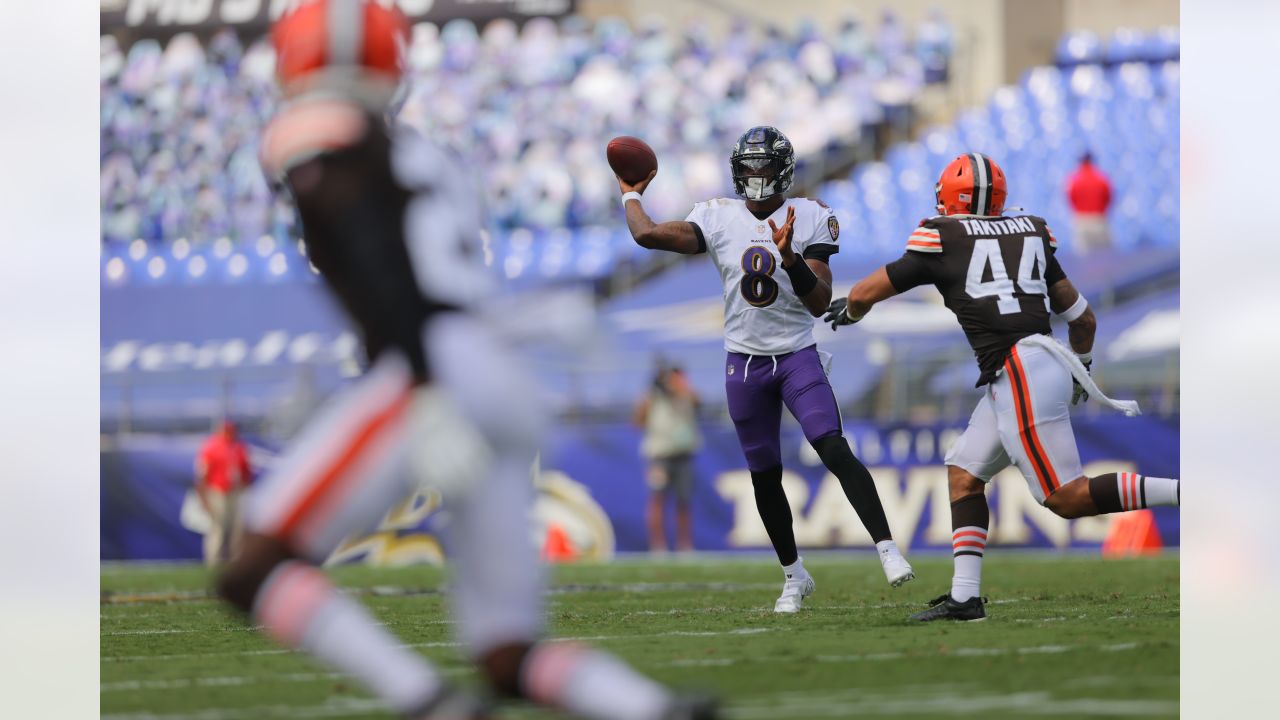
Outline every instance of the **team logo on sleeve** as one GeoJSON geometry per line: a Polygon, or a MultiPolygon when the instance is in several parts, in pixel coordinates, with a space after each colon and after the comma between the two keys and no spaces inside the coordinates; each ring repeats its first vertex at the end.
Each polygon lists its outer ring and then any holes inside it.
{"type": "Polygon", "coordinates": [[[831,239],[833,242],[838,240],[840,230],[837,218],[834,215],[828,216],[827,225],[831,239]]]}

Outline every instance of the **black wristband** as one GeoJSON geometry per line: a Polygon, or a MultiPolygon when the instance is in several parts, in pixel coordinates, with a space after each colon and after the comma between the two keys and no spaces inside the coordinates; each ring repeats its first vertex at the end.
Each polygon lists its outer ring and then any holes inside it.
{"type": "Polygon", "coordinates": [[[810,293],[817,285],[818,279],[803,257],[797,257],[795,262],[789,267],[784,265],[784,269],[790,278],[793,287],[798,297],[803,297],[810,293]]]}

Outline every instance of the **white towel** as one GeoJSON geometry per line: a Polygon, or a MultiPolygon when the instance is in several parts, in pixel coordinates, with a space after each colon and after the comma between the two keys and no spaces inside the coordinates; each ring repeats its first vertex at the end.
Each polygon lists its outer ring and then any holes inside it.
{"type": "Polygon", "coordinates": [[[1071,350],[1047,335],[1031,335],[1020,340],[1017,344],[1041,348],[1057,358],[1065,366],[1075,379],[1093,399],[1130,417],[1140,415],[1141,411],[1137,402],[1130,400],[1115,400],[1105,395],[1091,377],[1088,371],[1071,350]]]}

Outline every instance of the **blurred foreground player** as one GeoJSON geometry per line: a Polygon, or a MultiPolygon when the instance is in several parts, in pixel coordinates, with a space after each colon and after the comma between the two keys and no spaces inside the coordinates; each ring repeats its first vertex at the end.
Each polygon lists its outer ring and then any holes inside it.
{"type": "Polygon", "coordinates": [[[812,319],[823,314],[831,298],[830,256],[838,251],[839,226],[832,211],[819,201],[785,196],[794,175],[794,150],[788,139],[774,127],[755,127],[741,136],[731,153],[730,164],[737,199],[720,198],[696,204],[686,220],[655,223],[642,208],[641,195],[657,171],[633,186],[618,176],[629,229],[639,246],[685,254],[710,253],[724,283],[727,404],[752,477],[757,508],[784,571],[785,581],[774,612],[793,614],[816,587],[798,555],[789,504],[783,489],[780,438],[781,409],[785,403],[826,467],[837,477],[847,497],[875,542],[887,580],[895,587],[915,577],[894,542],[873,479],[843,437],[840,413],[825,370],[830,358],[816,349],[812,319]]]}
{"type": "Polygon", "coordinates": [[[530,398],[531,383],[508,351],[464,308],[485,289],[483,268],[472,261],[480,227],[477,203],[458,164],[439,148],[415,135],[386,127],[381,119],[398,83],[407,25],[400,12],[363,0],[310,0],[282,18],[272,31],[285,103],[263,137],[263,164],[293,195],[304,227],[309,258],[361,330],[370,365],[368,373],[331,401],[299,435],[273,471],[247,498],[245,550],[218,579],[218,592],[281,643],[307,652],[359,679],[404,718],[485,718],[482,704],[450,686],[423,658],[405,647],[317,568],[346,536],[369,530],[419,483],[440,491],[451,514],[447,540],[454,564],[453,597],[460,639],[496,691],[591,718],[649,720],[712,717],[709,701],[678,698],[608,654],[577,644],[541,642],[543,578],[530,541],[531,469],[541,419],[530,398]]]}
{"type": "Polygon", "coordinates": [[[832,303],[826,318],[834,328],[860,321],[876,303],[920,285],[934,284],[957,317],[981,367],[977,387],[986,388],[964,433],[946,455],[953,526],[954,577],[950,592],[933,600],[930,608],[911,617],[916,621],[985,619],[984,599],[979,596],[981,569],[990,519],[983,485],[1011,463],[1022,472],[1034,497],[1044,506],[1065,519],[1179,504],[1179,480],[1123,473],[1084,477],[1070,420],[1069,406],[1092,397],[1131,416],[1139,413],[1136,403],[1112,400],[1101,393],[1089,376],[1096,325],[1094,313],[1066,276],[1055,256],[1057,242],[1043,219],[1035,216],[1001,216],[1008,190],[1002,169],[987,156],[972,153],[955,158],[943,171],[935,190],[939,215],[923,221],[908,240],[905,255],[861,280],[845,298],[832,303]],[[1067,321],[1071,351],[1051,338],[1050,309],[1067,321]]]}

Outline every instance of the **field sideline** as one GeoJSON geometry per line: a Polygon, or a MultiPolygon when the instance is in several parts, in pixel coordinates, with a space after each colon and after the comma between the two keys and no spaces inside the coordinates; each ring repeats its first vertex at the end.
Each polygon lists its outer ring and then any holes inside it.
{"type": "MultiPolygon", "coordinates": [[[[1118,561],[1083,555],[1001,553],[997,547],[984,567],[984,594],[990,597],[989,619],[982,623],[908,626],[903,618],[949,587],[950,558],[913,558],[918,579],[897,591],[889,588],[871,554],[818,554],[805,558],[819,588],[798,616],[775,616],[771,611],[782,578],[770,559],[695,558],[556,567],[548,604],[550,625],[557,636],[586,639],[616,652],[666,683],[722,693],[731,718],[958,717],[1176,717],[1179,709],[1179,567],[1177,555],[1118,561]]],[[[390,718],[362,689],[304,657],[278,649],[208,596],[208,572],[195,565],[110,565],[102,570],[100,711],[108,720],[248,720],[256,718],[390,718]]],[[[432,568],[377,569],[345,566],[333,572],[339,583],[359,593],[389,627],[452,676],[469,683],[471,675],[453,642],[440,571],[432,568]]],[[[546,719],[552,715],[520,706],[508,706],[501,717],[546,719]]]]}

